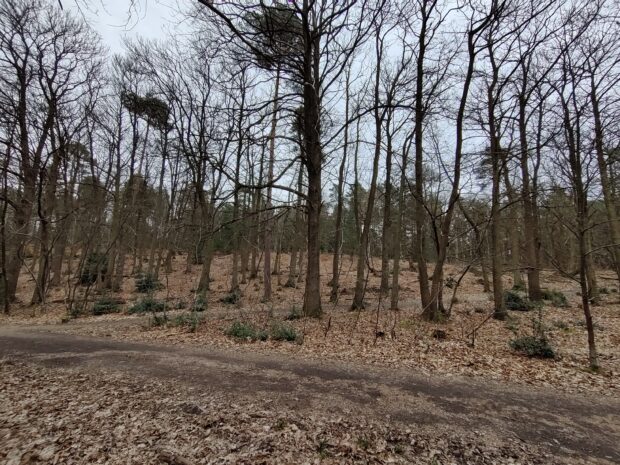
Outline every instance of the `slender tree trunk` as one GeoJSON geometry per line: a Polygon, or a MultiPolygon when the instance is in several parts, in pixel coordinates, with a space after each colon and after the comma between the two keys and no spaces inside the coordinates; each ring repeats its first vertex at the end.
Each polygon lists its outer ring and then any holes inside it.
{"type": "Polygon", "coordinates": [[[492,276],[493,284],[494,306],[494,319],[504,320],[507,315],[505,307],[503,287],[503,269],[500,232],[500,192],[499,168],[497,160],[500,154],[494,153],[492,148],[493,166],[493,184],[492,191],[491,224],[492,276]]]}
{"type": "Polygon", "coordinates": [[[380,99],[380,90],[381,68],[383,53],[383,43],[380,36],[381,30],[377,29],[375,39],[375,47],[376,61],[374,91],[374,101],[375,107],[374,111],[375,129],[374,154],[371,180],[369,188],[365,215],[359,245],[357,264],[356,285],[351,310],[362,309],[365,307],[364,300],[364,296],[366,288],[366,274],[369,249],[369,240],[377,186],[377,182],[381,150],[382,124],[387,111],[379,109],[380,99]]]}
{"type": "Polygon", "coordinates": [[[507,316],[504,297],[503,280],[503,263],[500,233],[501,217],[500,193],[503,150],[500,144],[499,128],[496,119],[496,106],[498,98],[495,94],[499,78],[499,69],[494,56],[493,42],[490,38],[487,44],[491,64],[492,78],[487,90],[487,116],[489,128],[490,142],[489,154],[491,158],[492,170],[492,191],[491,214],[491,250],[494,305],[494,319],[504,320],[507,316]]]}
{"type": "MultiPolygon", "coordinates": [[[[599,365],[597,352],[595,343],[594,328],[590,307],[590,296],[593,290],[589,286],[589,280],[593,275],[589,269],[590,265],[588,258],[590,248],[588,244],[589,225],[587,192],[583,182],[583,172],[579,146],[580,134],[580,126],[579,117],[577,117],[574,128],[571,119],[570,109],[563,95],[560,94],[561,102],[564,115],[564,131],[567,143],[569,163],[571,168],[572,182],[574,190],[574,199],[577,216],[577,235],[579,258],[579,278],[582,302],[588,338],[589,364],[592,369],[598,369],[599,365]]],[[[566,69],[563,79],[567,79],[566,69]]]]}
{"type": "Polygon", "coordinates": [[[400,178],[400,182],[398,196],[398,209],[396,217],[394,240],[393,274],[392,277],[391,302],[390,306],[393,311],[399,309],[399,292],[400,288],[399,283],[401,250],[402,236],[403,218],[405,207],[406,172],[407,168],[409,151],[412,139],[408,139],[403,146],[402,160],[400,178]]]}
{"type": "MultiPolygon", "coordinates": [[[[422,302],[424,307],[422,315],[425,319],[433,321],[441,320],[449,316],[445,311],[442,300],[443,292],[443,271],[449,244],[451,224],[460,189],[461,165],[463,150],[463,129],[466,109],[470,86],[473,78],[475,61],[477,52],[475,42],[477,37],[488,26],[491,16],[487,16],[468,31],[467,35],[468,57],[468,63],[459,105],[456,117],[456,138],[453,175],[449,200],[441,222],[436,241],[437,251],[437,258],[432,277],[432,285],[429,296],[426,263],[423,258],[419,259],[420,270],[419,271],[422,302]],[[426,283],[422,285],[425,277],[426,283]],[[427,302],[425,306],[425,298],[427,298],[427,302]]],[[[422,121],[425,111],[422,102],[416,102],[416,196],[417,202],[424,202],[422,187],[423,178],[421,172],[423,168],[421,148],[422,138],[422,121]]],[[[422,219],[424,214],[422,205],[418,205],[418,214],[422,219]]],[[[423,64],[418,57],[418,71],[423,73],[423,64]]],[[[423,253],[422,242],[418,242],[418,252],[423,253]]],[[[425,40],[421,40],[420,53],[425,46],[425,40]]],[[[423,87],[420,83],[417,94],[423,92],[423,87]]],[[[426,31],[426,24],[422,24],[422,30],[426,31]]],[[[427,14],[422,15],[428,19],[427,14]]],[[[425,36],[426,32],[419,36],[425,36]]]]}
{"type": "MultiPolygon", "coordinates": [[[[254,210],[253,224],[251,228],[251,260],[250,279],[256,279],[258,275],[258,262],[259,240],[259,230],[261,222],[261,199],[262,191],[258,190],[253,190],[253,212],[254,210]]],[[[258,184],[261,185],[263,181],[264,163],[264,144],[262,150],[263,150],[259,165],[258,184]]]]}
{"type": "Polygon", "coordinates": [[[272,185],[274,173],[275,155],[275,144],[277,125],[280,76],[280,67],[278,66],[276,70],[276,76],[274,88],[274,103],[269,140],[269,158],[267,178],[268,185],[267,190],[266,213],[264,235],[264,262],[263,275],[264,279],[263,288],[263,302],[270,302],[272,297],[271,272],[271,258],[273,222],[272,217],[272,185]]]}
{"type": "Polygon", "coordinates": [[[415,174],[414,195],[414,216],[415,228],[413,248],[413,254],[417,260],[418,276],[421,302],[423,313],[427,319],[437,319],[437,308],[432,305],[424,246],[424,236],[426,216],[424,205],[424,166],[423,133],[425,114],[424,104],[425,58],[427,44],[426,39],[429,15],[426,2],[422,2],[420,30],[418,44],[418,54],[416,62],[416,85],[414,113],[415,118],[414,135],[415,158],[414,163],[415,174]]]}
{"type": "MultiPolygon", "coordinates": [[[[7,236],[6,223],[8,207],[8,201],[4,200],[0,204],[2,207],[0,213],[0,297],[0,301],[4,314],[9,315],[10,311],[10,301],[8,293],[7,258],[7,236]]],[[[8,144],[3,165],[3,180],[2,178],[3,195],[8,199],[8,168],[11,158],[10,154],[12,150],[8,144]]]]}
{"type": "MultiPolygon", "coordinates": [[[[536,199],[535,192],[532,192],[533,183],[531,182],[529,164],[530,159],[527,138],[527,116],[526,112],[527,104],[523,91],[519,98],[519,127],[520,149],[520,162],[522,182],[522,196],[524,219],[524,241],[528,283],[528,294],[531,301],[540,301],[542,298],[542,292],[540,282],[540,263],[538,249],[540,241],[539,236],[539,230],[535,203],[536,199]]],[[[527,85],[524,78],[523,86],[527,85]]]]}
{"type": "Polygon", "coordinates": [[[214,210],[213,199],[207,204],[204,199],[200,202],[203,203],[203,218],[205,222],[203,225],[206,236],[203,247],[203,264],[199,281],[196,293],[204,297],[208,292],[210,288],[210,278],[211,264],[213,256],[213,242],[212,233],[214,224],[213,221],[214,210]]]}
{"type": "Polygon", "coordinates": [[[241,233],[242,225],[239,217],[240,205],[240,178],[241,160],[243,152],[243,126],[245,106],[245,92],[241,91],[241,102],[239,111],[239,115],[237,123],[237,136],[238,142],[236,154],[234,179],[235,185],[233,204],[233,226],[234,230],[232,258],[231,284],[230,293],[239,293],[239,272],[238,268],[239,262],[239,257],[241,246],[241,233]]]}
{"type": "Polygon", "coordinates": [[[392,161],[392,137],[390,125],[391,125],[391,112],[388,113],[386,135],[387,142],[386,165],[385,195],[384,200],[383,223],[382,256],[380,292],[387,294],[389,290],[390,281],[389,274],[390,244],[393,244],[394,236],[392,229],[391,209],[392,185],[391,179],[392,161]]]}
{"type": "Polygon", "coordinates": [[[52,154],[52,160],[49,170],[41,173],[39,183],[39,191],[37,197],[37,213],[39,220],[40,226],[39,230],[40,234],[39,239],[40,248],[39,265],[34,289],[30,304],[44,303],[47,292],[47,286],[49,281],[51,253],[50,228],[50,220],[54,212],[54,208],[56,205],[56,197],[58,178],[61,159],[66,156],[64,145],[61,140],[59,146],[57,146],[56,133],[52,130],[50,135],[52,154]]]}
{"type": "Polygon", "coordinates": [[[520,229],[517,225],[521,223],[517,217],[518,215],[518,208],[516,208],[516,195],[509,177],[507,164],[504,156],[502,169],[507,196],[510,204],[509,211],[516,217],[510,222],[515,226],[511,227],[508,227],[508,234],[510,245],[510,269],[512,270],[513,280],[513,287],[518,288],[523,288],[524,284],[521,272],[520,239],[520,229]]]}
{"type": "Polygon", "coordinates": [[[609,177],[608,164],[606,160],[603,144],[603,126],[599,106],[599,101],[596,90],[596,84],[592,75],[590,98],[592,106],[592,111],[594,119],[594,143],[600,176],[600,179],[608,222],[612,245],[610,249],[614,263],[615,272],[620,283],[620,226],[618,222],[616,207],[609,177]]]}
{"type": "Polygon", "coordinates": [[[334,252],[332,264],[332,275],[330,299],[331,302],[336,302],[338,298],[339,292],[340,281],[339,277],[340,273],[340,259],[342,251],[343,233],[343,229],[342,225],[343,219],[344,187],[345,168],[347,160],[349,128],[350,95],[349,91],[350,69],[346,75],[345,110],[345,120],[343,153],[339,168],[337,191],[336,220],[335,229],[334,252]]]}
{"type": "MultiPolygon", "coordinates": [[[[296,287],[296,279],[298,276],[298,272],[297,259],[302,256],[301,248],[303,241],[302,209],[303,205],[301,195],[298,194],[297,203],[295,213],[294,227],[292,247],[289,265],[289,276],[285,286],[288,287],[296,287]]],[[[299,171],[297,189],[300,194],[302,192],[303,184],[303,165],[300,164],[299,171]]]]}
{"type": "Polygon", "coordinates": [[[592,304],[598,304],[600,300],[600,296],[596,273],[594,262],[591,252],[592,250],[592,231],[588,230],[586,237],[586,250],[587,272],[588,292],[589,290],[588,296],[592,304]]]}

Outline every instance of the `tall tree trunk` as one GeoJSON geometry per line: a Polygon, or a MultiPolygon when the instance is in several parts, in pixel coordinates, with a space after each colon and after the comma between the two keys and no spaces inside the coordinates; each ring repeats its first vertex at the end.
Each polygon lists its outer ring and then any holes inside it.
{"type": "MultiPolygon", "coordinates": [[[[241,160],[243,152],[243,126],[245,107],[245,92],[241,91],[241,101],[239,111],[239,116],[237,122],[237,136],[238,142],[236,154],[234,178],[235,186],[233,204],[233,244],[232,259],[231,282],[230,293],[239,293],[239,258],[241,247],[241,233],[242,225],[239,218],[240,204],[240,178],[241,160]]],[[[242,79],[246,78],[244,73],[242,79]]]]}
{"type": "Polygon", "coordinates": [[[594,263],[594,261],[591,253],[592,249],[592,232],[590,228],[586,235],[586,251],[587,271],[586,275],[588,284],[588,296],[592,304],[598,304],[600,299],[600,295],[594,263]]]}
{"type": "Polygon", "coordinates": [[[332,302],[336,302],[339,294],[340,278],[340,259],[342,251],[343,233],[342,223],[343,219],[344,187],[345,168],[347,160],[349,128],[350,94],[350,70],[348,70],[346,76],[345,109],[345,118],[344,141],[342,158],[340,162],[338,178],[337,192],[336,216],[334,246],[334,252],[332,264],[332,274],[330,300],[332,302]]]}
{"type": "MultiPolygon", "coordinates": [[[[588,201],[586,189],[583,182],[583,173],[582,164],[578,142],[580,138],[580,127],[579,117],[577,117],[574,129],[569,106],[561,93],[560,98],[564,115],[563,114],[564,131],[567,144],[569,161],[574,191],[574,199],[577,217],[577,236],[579,256],[579,279],[581,291],[582,306],[584,313],[588,338],[589,364],[592,369],[599,369],[598,358],[595,342],[594,327],[590,307],[590,295],[592,291],[588,282],[592,275],[588,258],[590,249],[588,245],[589,224],[588,213],[588,201]]],[[[567,71],[564,69],[564,79],[567,80],[567,71]]]]}
{"type": "Polygon", "coordinates": [[[376,32],[375,46],[376,62],[374,92],[374,110],[375,130],[374,153],[371,180],[369,188],[365,215],[359,245],[357,264],[356,285],[351,310],[362,309],[365,307],[364,300],[364,296],[366,288],[366,275],[370,232],[377,188],[377,182],[381,149],[382,125],[385,114],[385,110],[379,110],[380,98],[380,89],[381,67],[383,52],[383,44],[380,36],[381,32],[379,28],[376,32]]]}
{"type": "Polygon", "coordinates": [[[487,46],[492,72],[492,78],[487,90],[487,116],[489,128],[490,144],[489,154],[491,158],[492,172],[491,231],[491,249],[494,308],[493,318],[503,321],[507,316],[503,286],[503,263],[500,233],[501,217],[500,193],[503,150],[500,144],[499,128],[496,119],[496,106],[499,98],[496,93],[499,76],[499,67],[495,61],[493,40],[489,39],[487,46]]]}
{"type": "MultiPolygon", "coordinates": [[[[253,190],[253,223],[251,229],[251,258],[250,279],[256,279],[258,275],[258,265],[259,237],[260,237],[259,232],[261,221],[261,212],[262,204],[261,200],[262,192],[261,190],[253,190]]],[[[259,163],[258,184],[262,185],[263,181],[264,163],[264,146],[263,144],[262,155],[259,163]]]]}
{"type": "MultiPolygon", "coordinates": [[[[441,221],[436,241],[437,253],[437,258],[432,277],[432,285],[429,295],[426,263],[423,258],[419,258],[421,295],[423,306],[423,317],[428,320],[435,321],[450,317],[446,313],[442,301],[443,291],[443,271],[449,244],[451,224],[460,189],[461,166],[463,151],[463,129],[466,109],[470,86],[473,78],[475,61],[477,53],[475,42],[477,38],[488,26],[493,11],[487,17],[471,24],[467,34],[468,62],[458,109],[456,117],[456,137],[453,175],[451,183],[451,190],[447,206],[441,221]]],[[[422,186],[423,178],[421,171],[423,167],[421,150],[424,109],[423,102],[416,102],[416,196],[416,200],[420,203],[424,202],[422,186]]],[[[423,20],[421,39],[420,52],[425,48],[426,25],[423,20]]],[[[423,205],[419,204],[416,219],[424,217],[423,205]]],[[[422,244],[422,238],[418,238],[417,248],[419,253],[423,253],[422,244]]],[[[418,72],[423,72],[423,64],[420,60],[421,52],[418,58],[418,72]]],[[[416,93],[420,93],[424,90],[421,82],[416,93]]],[[[422,15],[428,19],[427,14],[422,15]]]]}
{"type": "Polygon", "coordinates": [[[385,195],[384,200],[383,223],[382,256],[380,292],[388,294],[390,282],[389,277],[389,272],[390,244],[393,244],[394,236],[392,229],[391,210],[392,182],[391,183],[392,159],[392,144],[391,121],[391,112],[389,112],[386,124],[386,137],[387,141],[386,164],[385,195]]]}
{"type": "Polygon", "coordinates": [[[509,210],[516,217],[511,220],[512,227],[508,227],[508,234],[510,245],[510,267],[513,277],[513,287],[518,288],[523,288],[524,284],[521,272],[520,237],[520,230],[516,225],[521,223],[517,217],[518,215],[518,209],[516,206],[517,197],[512,185],[508,171],[507,161],[504,156],[502,169],[503,173],[504,182],[508,199],[510,205],[509,210]]]}
{"type": "Polygon", "coordinates": [[[267,189],[266,212],[264,235],[264,262],[263,275],[264,279],[263,288],[263,302],[270,302],[272,297],[271,274],[271,258],[273,221],[272,218],[272,186],[274,173],[275,155],[275,144],[277,124],[278,106],[280,78],[280,67],[278,66],[276,70],[276,76],[274,88],[274,103],[269,140],[269,158],[267,178],[268,185],[267,189]]]}
{"type": "MultiPolygon", "coordinates": [[[[289,264],[289,276],[285,286],[288,287],[296,287],[296,278],[299,276],[297,264],[298,256],[302,256],[301,248],[303,240],[302,208],[303,206],[301,194],[298,194],[296,207],[295,211],[294,228],[291,254],[289,264]]],[[[298,193],[302,193],[303,183],[303,164],[300,164],[299,169],[298,182],[297,187],[298,193]]]]}
{"type": "Polygon", "coordinates": [[[612,244],[610,248],[614,264],[615,271],[620,283],[620,226],[618,222],[616,207],[609,177],[608,164],[606,160],[603,144],[603,127],[594,75],[592,75],[590,97],[594,122],[594,143],[600,176],[600,181],[602,189],[606,213],[609,224],[609,228],[612,244]]]}
{"type": "Polygon", "coordinates": [[[303,70],[304,86],[303,90],[304,110],[304,117],[303,126],[304,130],[305,160],[308,176],[307,217],[307,260],[306,283],[304,297],[304,315],[312,317],[318,317],[322,316],[320,285],[320,231],[322,162],[323,156],[320,137],[321,133],[320,113],[321,109],[320,80],[320,35],[310,33],[315,29],[310,27],[309,4],[304,0],[302,19],[304,35],[304,49],[303,70]]]}
{"type": "Polygon", "coordinates": [[[213,236],[212,238],[214,223],[214,200],[215,194],[213,194],[211,200],[207,203],[204,198],[201,200],[203,215],[203,226],[206,236],[203,247],[203,264],[199,281],[196,293],[201,296],[205,297],[210,288],[210,274],[213,255],[213,236]]]}
{"type": "Polygon", "coordinates": [[[414,198],[414,216],[415,228],[413,248],[412,253],[417,258],[418,277],[422,310],[427,319],[437,319],[437,308],[432,305],[430,293],[429,281],[424,246],[424,236],[426,216],[424,205],[424,166],[423,133],[425,116],[424,99],[425,69],[425,58],[427,43],[428,22],[430,13],[427,9],[427,2],[421,2],[421,18],[418,45],[418,53],[416,61],[416,87],[414,107],[415,124],[414,129],[414,142],[415,152],[414,167],[415,171],[414,198]]]}
{"type": "Polygon", "coordinates": [[[396,221],[394,238],[394,247],[393,268],[392,283],[390,308],[394,310],[398,310],[399,300],[399,292],[400,288],[399,283],[401,251],[403,219],[405,207],[406,172],[407,168],[409,151],[412,139],[408,137],[405,141],[403,148],[399,190],[398,194],[398,209],[396,217],[396,221]]]}
{"type": "Polygon", "coordinates": [[[52,154],[52,161],[50,165],[49,171],[46,170],[40,173],[39,188],[37,199],[37,215],[40,223],[39,232],[40,233],[39,240],[40,248],[39,265],[33,293],[31,300],[31,304],[43,303],[45,300],[49,278],[51,253],[50,228],[50,221],[56,205],[56,197],[58,178],[61,159],[66,156],[64,145],[61,140],[59,146],[56,145],[57,140],[53,130],[50,135],[52,154]]]}
{"type": "MultiPolygon", "coordinates": [[[[530,174],[529,163],[530,158],[527,137],[527,102],[524,95],[524,89],[519,97],[519,118],[520,162],[522,182],[522,196],[524,219],[524,242],[528,284],[528,294],[531,301],[540,301],[542,298],[542,292],[540,282],[540,262],[538,249],[540,241],[539,236],[539,227],[537,218],[536,199],[536,194],[533,190],[534,184],[531,180],[530,174]]],[[[524,78],[523,86],[527,85],[526,79],[524,78]]],[[[543,129],[539,127],[539,132],[543,129]]]]}

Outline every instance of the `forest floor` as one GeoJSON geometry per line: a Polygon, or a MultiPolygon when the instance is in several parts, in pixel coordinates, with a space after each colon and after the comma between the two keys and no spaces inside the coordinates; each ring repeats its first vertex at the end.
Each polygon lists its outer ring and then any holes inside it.
{"type": "Polygon", "coordinates": [[[478,380],[424,376],[352,363],[311,361],[283,355],[256,355],[246,350],[190,349],[53,333],[46,326],[36,330],[11,327],[0,330],[0,393],[0,456],[6,464],[46,463],[171,464],[216,463],[334,463],[492,464],[617,463],[620,459],[620,403],[619,399],[587,397],[478,380]]]}
{"type": "MultiPolygon", "coordinates": [[[[620,440],[620,297],[610,273],[599,272],[600,285],[607,291],[593,311],[601,371],[588,371],[586,336],[577,285],[553,272],[544,272],[544,287],[564,292],[570,305],[565,309],[546,304],[541,311],[511,312],[507,322],[487,318],[493,307],[474,269],[462,279],[449,322],[434,324],[421,321],[417,274],[402,263],[400,311],[388,310],[389,300],[379,296],[380,272],[369,276],[366,311],[349,312],[356,267],[345,258],[341,276],[342,286],[338,304],[328,303],[330,288],[323,282],[324,316],[321,320],[292,319],[300,310],[304,287],[286,288],[287,269],[273,279],[273,302],[263,304],[260,278],[242,285],[242,298],[237,304],[223,304],[230,285],[230,257],[215,257],[208,307],[194,331],[172,325],[154,326],[151,317],[121,313],[66,320],[66,288],[53,289],[45,306],[17,305],[11,317],[1,317],[2,332],[0,346],[5,358],[1,366],[0,419],[0,443],[10,441],[6,451],[16,465],[37,453],[52,454],[91,450],[82,440],[96,441],[97,459],[76,459],[73,463],[262,463],[573,463],[620,462],[618,447],[620,440]],[[513,352],[509,340],[532,333],[540,321],[557,357],[551,360],[528,358],[513,352]],[[293,326],[298,336],[296,342],[248,341],[225,334],[236,321],[267,331],[275,325],[293,326]],[[65,424],[80,419],[86,439],[66,430],[65,424]],[[61,424],[58,435],[42,434],[54,421],[61,424]],[[31,436],[30,449],[23,448],[25,436],[31,436]],[[435,339],[436,330],[445,331],[445,338],[435,339]],[[106,426],[98,434],[94,429],[102,421],[106,426]]],[[[172,273],[162,278],[163,287],[153,297],[168,303],[170,319],[187,313],[194,301],[200,267],[187,274],[184,257],[176,257],[172,273]]],[[[128,278],[120,295],[123,311],[145,297],[135,292],[134,279],[128,278]]],[[[19,287],[19,300],[29,302],[33,284],[25,274],[19,287]]],[[[330,276],[331,256],[322,256],[323,276],[330,276]]],[[[458,280],[461,270],[450,265],[446,274],[458,280]]]]}

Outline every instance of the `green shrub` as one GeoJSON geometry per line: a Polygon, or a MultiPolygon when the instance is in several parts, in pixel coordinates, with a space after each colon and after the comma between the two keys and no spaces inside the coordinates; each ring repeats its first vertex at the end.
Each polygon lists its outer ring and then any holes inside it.
{"type": "Polygon", "coordinates": [[[181,299],[179,299],[175,305],[174,308],[178,310],[184,309],[187,308],[187,303],[185,300],[181,299]]]}
{"type": "Polygon", "coordinates": [[[149,296],[148,296],[135,303],[128,311],[131,314],[135,314],[150,313],[161,312],[166,310],[166,305],[164,302],[158,301],[149,296]]]}
{"type": "Polygon", "coordinates": [[[545,358],[555,358],[555,353],[553,349],[550,345],[546,337],[528,336],[522,336],[524,337],[517,338],[510,341],[510,347],[514,350],[530,357],[545,358]]]}
{"type": "Polygon", "coordinates": [[[222,297],[220,300],[222,303],[229,304],[235,304],[239,302],[241,298],[241,292],[237,289],[222,297]]]}
{"type": "Polygon", "coordinates": [[[513,291],[518,292],[525,292],[526,288],[525,287],[525,283],[523,282],[519,282],[521,283],[515,283],[512,288],[513,291]]]}
{"type": "Polygon", "coordinates": [[[504,291],[504,299],[507,310],[518,311],[530,311],[536,308],[536,304],[535,304],[515,291],[509,290],[504,291]]]}
{"type": "Polygon", "coordinates": [[[96,253],[90,253],[86,258],[84,262],[80,273],[79,282],[82,285],[91,285],[97,282],[98,276],[104,276],[107,272],[107,267],[108,263],[106,254],[96,253]]]}
{"type": "Polygon", "coordinates": [[[176,316],[172,321],[172,326],[179,327],[183,327],[187,328],[191,332],[196,332],[198,327],[205,317],[195,312],[190,312],[192,313],[187,313],[176,316]]]}
{"type": "Polygon", "coordinates": [[[569,306],[568,301],[565,295],[561,291],[551,290],[543,290],[542,296],[543,300],[550,301],[554,307],[565,308],[569,306]]]}
{"type": "Polygon", "coordinates": [[[150,326],[155,327],[160,327],[165,326],[168,324],[169,320],[168,315],[164,313],[160,315],[156,314],[153,314],[152,318],[150,320],[150,326]]]}
{"type": "Polygon", "coordinates": [[[91,313],[94,315],[101,315],[113,313],[118,313],[120,310],[120,300],[112,297],[103,297],[94,303],[91,309],[91,313]]]}
{"type": "Polygon", "coordinates": [[[291,321],[301,319],[302,315],[301,311],[296,307],[298,306],[293,306],[290,311],[288,315],[286,316],[286,320],[291,321]]]}
{"type": "Polygon", "coordinates": [[[153,274],[149,273],[141,273],[136,279],[135,283],[136,291],[140,293],[148,293],[156,290],[161,288],[161,284],[157,280],[153,274]]]}
{"type": "Polygon", "coordinates": [[[357,443],[358,447],[364,450],[366,450],[370,448],[370,442],[367,438],[363,437],[358,437],[357,439],[357,443]]]}
{"type": "Polygon", "coordinates": [[[203,295],[199,295],[196,299],[192,306],[192,310],[196,312],[203,312],[207,310],[208,304],[207,300],[203,295]]]}
{"type": "Polygon", "coordinates": [[[263,341],[267,339],[268,335],[265,331],[255,328],[252,324],[245,322],[235,321],[228,330],[224,333],[229,336],[234,337],[238,339],[250,340],[252,341],[261,340],[263,341]]]}
{"type": "Polygon", "coordinates": [[[275,323],[277,324],[272,325],[270,333],[271,339],[277,341],[284,341],[293,342],[297,340],[298,336],[295,329],[292,326],[283,324],[275,323]]]}

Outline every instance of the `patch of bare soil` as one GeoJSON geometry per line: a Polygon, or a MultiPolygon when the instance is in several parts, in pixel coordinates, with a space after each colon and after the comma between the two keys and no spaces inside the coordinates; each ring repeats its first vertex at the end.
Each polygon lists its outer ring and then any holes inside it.
{"type": "Polygon", "coordinates": [[[466,463],[477,464],[506,463],[552,463],[548,457],[517,443],[514,448],[482,446],[473,438],[452,437],[449,433],[432,437],[374,421],[317,415],[301,415],[291,411],[282,411],[270,402],[258,404],[231,399],[220,393],[204,393],[190,392],[175,383],[149,381],[111,374],[100,374],[48,369],[20,363],[2,362],[0,366],[2,393],[0,405],[0,459],[7,465],[64,463],[69,464],[99,463],[112,464],[261,464],[322,463],[326,464],[363,463],[466,463]]]}
{"type": "Polygon", "coordinates": [[[0,336],[0,392],[0,462],[15,465],[42,463],[172,464],[384,463],[439,464],[547,464],[614,463],[620,456],[617,446],[620,404],[610,399],[581,398],[463,380],[431,379],[349,364],[321,364],[293,358],[255,355],[228,351],[184,349],[6,328],[0,336]]]}
{"type": "MultiPolygon", "coordinates": [[[[604,295],[600,305],[593,307],[596,337],[602,370],[596,374],[587,370],[587,340],[577,285],[549,271],[542,274],[545,288],[564,292],[568,300],[569,308],[559,308],[547,303],[541,312],[511,312],[508,321],[501,322],[488,318],[493,306],[488,295],[483,293],[479,275],[471,271],[463,279],[457,293],[450,320],[442,325],[421,321],[417,275],[403,261],[401,279],[401,310],[389,311],[386,297],[379,296],[380,273],[370,273],[367,291],[367,309],[360,312],[349,312],[355,274],[355,263],[347,258],[343,261],[341,293],[337,304],[328,303],[330,290],[324,277],[323,282],[324,317],[320,320],[290,319],[302,309],[303,285],[292,288],[286,287],[288,257],[283,255],[283,274],[273,277],[274,297],[272,302],[263,304],[261,276],[242,285],[242,298],[236,305],[221,302],[228,294],[230,275],[230,256],[215,258],[208,307],[195,333],[184,328],[150,326],[148,317],[141,318],[120,314],[80,318],[62,326],[55,326],[53,330],[120,339],[186,345],[213,346],[265,353],[281,353],[316,359],[329,359],[360,362],[389,367],[411,369],[429,374],[482,377],[505,382],[551,387],[567,392],[591,392],[611,397],[620,395],[620,304],[615,282],[601,272],[599,276],[603,283],[614,283],[604,295]],[[296,343],[265,341],[251,343],[229,337],[225,333],[236,320],[247,323],[267,332],[273,324],[284,324],[294,328],[299,336],[296,343]],[[555,360],[533,359],[514,353],[509,346],[510,340],[523,335],[530,335],[540,323],[558,356],[555,360]],[[445,338],[436,339],[436,329],[445,332],[445,338]]],[[[173,273],[161,278],[165,287],[155,293],[155,298],[167,303],[168,308],[191,307],[196,298],[194,291],[200,271],[198,266],[190,273],[185,273],[185,257],[176,257],[173,273]]],[[[45,307],[21,307],[15,316],[0,321],[11,324],[56,324],[66,314],[65,289],[55,289],[45,307]]],[[[134,280],[128,276],[120,296],[125,302],[124,311],[144,296],[134,292],[134,280]]],[[[29,295],[31,283],[25,277],[20,288],[20,297],[25,301],[29,295]]],[[[330,276],[331,257],[325,254],[322,258],[323,277],[330,276]]],[[[458,279],[460,269],[449,265],[446,275],[458,279]]],[[[187,313],[187,309],[168,312],[171,316],[187,313]]],[[[451,289],[445,288],[446,302],[450,301],[451,289]]],[[[507,276],[506,287],[512,285],[507,276]]]]}

